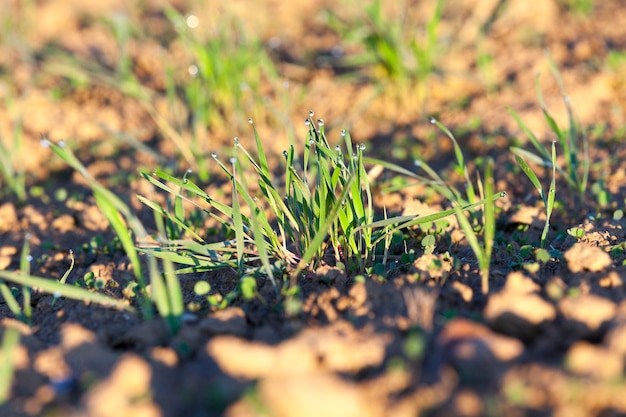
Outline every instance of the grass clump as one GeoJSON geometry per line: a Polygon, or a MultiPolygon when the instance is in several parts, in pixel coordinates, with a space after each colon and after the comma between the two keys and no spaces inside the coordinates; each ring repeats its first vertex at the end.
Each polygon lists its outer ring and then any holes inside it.
{"type": "MultiPolygon", "coordinates": [[[[354,146],[348,132],[342,132],[344,146],[331,147],[325,134],[323,120],[314,120],[312,111],[306,121],[308,131],[301,162],[293,145],[283,153],[286,162],[283,179],[279,182],[274,180],[261,140],[251,119],[256,148],[256,158],[251,154],[239,139],[235,138],[232,157],[225,163],[214,153],[213,158],[232,183],[231,205],[220,203],[187,178],[177,179],[159,171],[144,177],[159,188],[173,194],[176,201],[187,200],[215,219],[233,239],[214,243],[207,243],[196,233],[192,231],[190,240],[161,239],[162,247],[152,251],[155,255],[189,266],[178,272],[204,271],[225,267],[234,268],[240,275],[262,273],[275,283],[275,274],[281,274],[289,268],[295,276],[305,270],[313,270],[328,253],[341,265],[354,261],[348,268],[362,269],[373,248],[371,230],[356,228],[373,221],[372,198],[363,161],[363,145],[354,146]],[[248,184],[250,175],[258,188],[258,193],[253,194],[248,184]],[[251,166],[251,174],[244,172],[244,166],[251,166]],[[178,190],[168,185],[164,181],[173,184],[178,190]]],[[[179,213],[158,206],[143,196],[139,199],[171,222],[182,226],[189,231],[179,213]]]]}
{"type": "MultiPolygon", "coordinates": [[[[232,155],[226,165],[216,154],[212,155],[232,184],[231,204],[219,202],[186,177],[178,179],[159,171],[144,177],[154,185],[174,196],[175,201],[187,201],[217,221],[232,239],[209,243],[187,226],[182,211],[165,208],[144,197],[138,198],[170,223],[178,225],[189,233],[190,239],[169,239],[166,233],[159,233],[160,248],[143,248],[158,257],[184,265],[177,273],[199,272],[227,267],[237,271],[240,277],[265,275],[278,287],[277,277],[289,273],[293,279],[306,270],[313,270],[325,260],[332,260],[347,272],[363,273],[374,258],[377,246],[382,243],[386,253],[393,234],[402,229],[432,222],[487,204],[492,206],[485,210],[484,246],[480,252],[475,238],[472,247],[480,257],[480,268],[484,273],[486,289],[495,226],[493,200],[502,194],[493,193],[492,163],[488,165],[482,200],[476,196],[472,185],[469,199],[446,185],[438,175],[428,168],[434,179],[427,179],[388,162],[363,158],[364,145],[353,145],[349,132],[342,131],[343,145],[331,146],[326,136],[322,119],[314,121],[312,111],[306,121],[308,131],[300,163],[294,146],[285,151],[284,178],[278,183],[273,177],[260,139],[252,122],[256,147],[255,158],[236,137],[232,155]],[[426,216],[397,216],[374,221],[373,201],[365,165],[366,161],[424,180],[454,202],[454,208],[426,216]],[[258,184],[258,191],[253,193],[248,185],[250,180],[258,184]],[[244,173],[245,163],[251,168],[251,173],[244,173]]],[[[472,227],[462,224],[467,233],[474,233],[472,227]]],[[[466,169],[457,143],[461,165],[466,169]]]]}
{"type": "MultiPolygon", "coordinates": [[[[423,172],[426,176],[408,170],[396,165],[377,160],[370,159],[369,162],[379,164],[398,173],[405,175],[429,186],[452,203],[453,208],[423,217],[409,216],[404,216],[405,222],[399,224],[387,232],[393,232],[399,229],[436,221],[451,215],[455,215],[468,243],[476,257],[481,277],[481,286],[483,294],[489,293],[489,273],[495,238],[495,221],[496,213],[494,204],[495,200],[506,196],[506,192],[494,192],[493,160],[487,159],[485,166],[484,180],[477,174],[476,187],[470,178],[469,170],[460,146],[451,131],[433,117],[430,122],[437,126],[452,142],[456,160],[455,170],[463,179],[463,192],[448,183],[426,162],[419,158],[415,160],[416,167],[423,172]]],[[[373,226],[386,226],[400,218],[375,222],[373,226]]]]}

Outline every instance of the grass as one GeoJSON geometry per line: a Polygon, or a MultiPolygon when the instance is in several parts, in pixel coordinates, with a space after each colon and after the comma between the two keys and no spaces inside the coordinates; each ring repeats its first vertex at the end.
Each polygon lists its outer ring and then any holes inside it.
{"type": "Polygon", "coordinates": [[[19,329],[12,327],[5,327],[2,342],[0,349],[0,406],[6,402],[10,398],[12,381],[14,376],[14,353],[19,343],[20,337],[19,329]]]}
{"type": "Polygon", "coordinates": [[[409,23],[406,18],[411,6],[406,2],[401,3],[403,14],[399,23],[385,13],[382,0],[373,0],[363,8],[363,15],[353,21],[342,20],[338,15],[329,10],[331,26],[341,34],[341,38],[361,46],[364,50],[361,54],[345,60],[345,64],[369,67],[373,67],[374,78],[380,78],[394,81],[401,84],[423,82],[435,71],[437,55],[441,53],[441,43],[438,38],[438,29],[441,21],[444,2],[440,0],[436,1],[433,13],[424,26],[415,27],[413,22],[409,23]]]}
{"type": "MultiPolygon", "coordinates": [[[[277,181],[273,176],[260,138],[251,120],[256,148],[255,158],[237,137],[227,166],[215,153],[214,159],[230,181],[232,188],[230,203],[219,202],[187,177],[178,179],[160,171],[142,175],[156,187],[168,193],[175,201],[173,210],[159,205],[147,198],[140,196],[140,200],[168,222],[186,231],[191,239],[170,239],[163,229],[159,235],[160,248],[142,248],[157,257],[184,265],[178,274],[231,268],[242,278],[239,288],[242,295],[246,289],[242,284],[251,285],[253,281],[243,279],[252,276],[266,276],[277,289],[283,285],[276,278],[291,275],[293,282],[304,270],[313,271],[330,255],[336,265],[348,273],[364,273],[367,266],[374,263],[378,245],[382,244],[384,253],[388,251],[392,234],[407,228],[431,223],[452,215],[461,216],[461,224],[471,246],[478,256],[484,291],[488,291],[489,268],[495,228],[494,199],[503,195],[493,193],[493,170],[491,161],[487,165],[483,199],[476,198],[472,185],[468,189],[469,197],[465,198],[425,165],[432,179],[427,180],[390,163],[363,158],[364,146],[353,144],[348,132],[342,131],[343,146],[332,146],[326,136],[323,120],[314,121],[312,111],[306,121],[308,129],[300,162],[293,146],[284,152],[285,162],[284,177],[277,181]],[[396,216],[375,221],[371,191],[365,167],[365,161],[423,180],[453,201],[454,208],[427,216],[396,216]],[[194,230],[189,227],[178,202],[185,200],[211,217],[234,239],[208,243],[194,230]],[[473,228],[463,213],[485,204],[483,245],[479,244],[473,228]],[[249,179],[259,187],[254,193],[248,185],[249,179]],[[244,173],[244,163],[251,168],[249,173],[244,173]]],[[[462,154],[453,136],[446,130],[457,147],[460,167],[470,181],[462,154]]]]}
{"type": "MultiPolygon", "coordinates": [[[[489,274],[492,254],[495,238],[495,215],[494,200],[507,196],[505,191],[494,192],[493,161],[488,158],[485,169],[484,180],[478,176],[477,186],[470,179],[469,170],[460,146],[451,131],[433,117],[430,122],[435,125],[452,141],[456,162],[455,170],[464,180],[464,193],[446,182],[428,163],[419,158],[415,160],[416,167],[425,173],[426,177],[405,169],[399,166],[372,159],[368,162],[379,164],[393,171],[405,175],[429,186],[452,203],[454,208],[423,217],[405,216],[406,221],[388,232],[396,231],[400,227],[406,227],[433,222],[453,214],[456,216],[467,241],[477,259],[481,280],[481,287],[483,294],[487,294],[489,290],[489,274]],[[482,225],[478,228],[482,233],[482,243],[477,234],[477,229],[472,216],[472,210],[482,207],[482,225]],[[476,192],[477,187],[480,192],[480,200],[476,192]]],[[[388,220],[375,223],[376,227],[390,224],[388,220]]]]}
{"type": "Polygon", "coordinates": [[[519,147],[512,147],[511,151],[518,157],[532,162],[540,166],[550,167],[555,169],[565,181],[573,199],[571,203],[580,206],[585,200],[589,179],[590,162],[589,155],[589,146],[587,134],[576,116],[570,100],[565,91],[563,83],[558,70],[548,53],[546,52],[549,63],[562,95],[568,118],[568,129],[561,129],[548,110],[544,102],[538,74],[536,78],[536,91],[546,123],[555,137],[562,150],[565,161],[565,167],[558,166],[553,160],[554,153],[544,146],[513,109],[508,109],[535,149],[535,153],[519,147]]]}
{"type": "MultiPolygon", "coordinates": [[[[8,188],[17,198],[19,202],[24,202],[27,196],[26,187],[26,179],[25,170],[23,164],[19,163],[18,158],[23,157],[22,134],[22,124],[21,120],[17,120],[12,129],[13,133],[13,139],[11,143],[6,144],[0,135],[0,178],[8,188]]],[[[0,186],[3,185],[0,181],[0,186]]]]}

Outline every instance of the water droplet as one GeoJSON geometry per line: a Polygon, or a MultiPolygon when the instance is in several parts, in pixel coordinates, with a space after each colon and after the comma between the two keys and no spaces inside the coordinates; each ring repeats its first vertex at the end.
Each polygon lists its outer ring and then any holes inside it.
{"type": "Polygon", "coordinates": [[[360,150],[363,151],[366,149],[366,145],[362,144],[360,144],[359,147],[360,150]]]}
{"type": "Polygon", "coordinates": [[[240,145],[240,142],[238,137],[234,137],[233,142],[234,140],[235,145],[238,146],[240,145]]]}
{"type": "Polygon", "coordinates": [[[252,118],[249,118],[248,121],[248,123],[253,124],[254,123],[252,118]]]}
{"type": "Polygon", "coordinates": [[[193,65],[193,64],[188,67],[188,73],[193,77],[197,76],[199,72],[199,69],[197,65],[193,65]]]}
{"type": "Polygon", "coordinates": [[[437,123],[436,122],[436,119],[432,117],[430,119],[430,123],[433,124],[437,123]]]}
{"type": "Polygon", "coordinates": [[[313,145],[314,143],[315,145],[315,141],[312,137],[310,140],[309,138],[309,144],[313,145]]]}
{"type": "Polygon", "coordinates": [[[286,150],[282,150],[284,151],[282,152],[285,158],[289,157],[288,156],[288,152],[286,150]]]}
{"type": "Polygon", "coordinates": [[[341,147],[338,145],[336,145],[335,148],[336,151],[339,152],[341,151],[341,147]]]}
{"type": "Polygon", "coordinates": [[[308,119],[307,118],[304,122],[305,126],[308,126],[306,127],[310,126],[310,120],[308,119]]]}
{"type": "Polygon", "coordinates": [[[552,142],[553,144],[557,144],[557,140],[553,140],[552,142]]]}
{"type": "Polygon", "coordinates": [[[505,191],[501,191],[503,192],[500,192],[500,197],[503,198],[507,196],[507,193],[505,191]]]}
{"type": "Polygon", "coordinates": [[[320,127],[324,126],[324,121],[322,119],[318,119],[317,122],[318,126],[320,127]]]}
{"type": "Polygon", "coordinates": [[[26,233],[25,235],[25,239],[28,240],[30,240],[32,238],[32,234],[30,233],[26,233]]]}
{"type": "Polygon", "coordinates": [[[191,174],[193,171],[190,167],[187,171],[187,174],[191,174]]]}
{"type": "Polygon", "coordinates": [[[230,159],[229,157],[229,161],[231,164],[235,164],[236,163],[236,159],[235,157],[231,157],[230,159]]]}
{"type": "Polygon", "coordinates": [[[51,144],[49,140],[45,138],[42,138],[40,142],[41,146],[45,148],[50,147],[51,144]]]}
{"type": "Polygon", "coordinates": [[[341,136],[344,137],[345,137],[347,132],[346,131],[344,128],[341,132],[341,136]]]}
{"type": "Polygon", "coordinates": [[[199,23],[199,18],[195,15],[192,14],[188,15],[186,19],[186,23],[189,28],[194,29],[198,27],[199,23]]]}
{"type": "Polygon", "coordinates": [[[212,152],[211,154],[212,158],[217,159],[217,155],[218,156],[216,152],[212,152]]]}
{"type": "Polygon", "coordinates": [[[419,160],[414,160],[414,166],[419,167],[421,167],[422,162],[419,160]]]}
{"type": "Polygon", "coordinates": [[[310,110],[308,114],[310,116],[308,117],[313,117],[314,116],[314,112],[310,110]]]}
{"type": "Polygon", "coordinates": [[[280,47],[281,43],[281,42],[280,38],[275,36],[275,37],[270,38],[268,42],[268,46],[272,49],[276,49],[280,47]]]}
{"type": "Polygon", "coordinates": [[[66,146],[66,142],[64,140],[60,140],[58,143],[58,146],[62,148],[64,148],[66,146]]]}
{"type": "Polygon", "coordinates": [[[31,262],[33,259],[32,255],[28,255],[26,258],[28,262],[31,262]]]}
{"type": "Polygon", "coordinates": [[[344,55],[344,50],[340,45],[336,45],[331,48],[330,53],[334,58],[338,58],[344,55]]]}

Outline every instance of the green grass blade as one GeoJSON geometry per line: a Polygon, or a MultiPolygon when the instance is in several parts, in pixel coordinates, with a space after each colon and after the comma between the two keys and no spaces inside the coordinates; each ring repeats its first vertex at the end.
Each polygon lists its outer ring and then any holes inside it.
{"type": "Polygon", "coordinates": [[[493,166],[494,164],[493,159],[489,158],[485,170],[485,193],[486,199],[483,218],[484,232],[483,238],[484,240],[484,250],[481,267],[482,283],[482,288],[483,294],[489,293],[489,273],[491,260],[495,239],[495,217],[494,192],[495,184],[494,186],[493,166]]]}
{"type": "Polygon", "coordinates": [[[47,293],[52,294],[58,293],[63,297],[86,302],[91,302],[108,307],[112,307],[132,312],[135,310],[124,301],[118,300],[109,296],[89,291],[83,288],[71,285],[64,285],[57,281],[29,275],[25,276],[18,272],[4,271],[0,271],[0,278],[18,284],[27,286],[33,288],[37,288],[47,293]]]}
{"type": "Polygon", "coordinates": [[[347,183],[341,194],[340,194],[330,212],[323,223],[317,231],[315,236],[306,249],[294,273],[296,276],[305,269],[319,250],[326,238],[328,232],[333,223],[336,219],[339,211],[342,205],[349,193],[349,188],[351,183],[354,179],[354,176],[349,178],[347,183]]]}
{"type": "Polygon", "coordinates": [[[538,178],[534,172],[522,157],[516,154],[515,153],[515,158],[518,164],[522,170],[530,180],[537,191],[540,195],[545,205],[547,200],[542,186],[538,178]]]}
{"type": "Polygon", "coordinates": [[[20,339],[20,334],[18,329],[11,327],[5,327],[2,343],[1,351],[0,374],[0,406],[8,400],[10,396],[11,386],[14,374],[14,354],[20,339]]]}
{"type": "Polygon", "coordinates": [[[4,281],[0,281],[0,294],[9,308],[9,309],[15,316],[19,320],[25,323],[28,321],[22,310],[19,303],[15,297],[13,293],[9,287],[4,281]]]}
{"type": "Polygon", "coordinates": [[[550,160],[551,158],[550,154],[540,142],[537,138],[523,121],[517,113],[511,108],[507,107],[508,111],[516,121],[518,125],[524,132],[531,142],[531,143],[544,160],[550,160]]]}

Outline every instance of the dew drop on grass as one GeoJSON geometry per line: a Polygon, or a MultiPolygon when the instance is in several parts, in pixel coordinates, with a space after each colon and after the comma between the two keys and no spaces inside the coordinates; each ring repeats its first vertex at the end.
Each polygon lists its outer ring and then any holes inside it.
{"type": "Polygon", "coordinates": [[[189,28],[194,29],[198,27],[199,23],[199,18],[195,15],[192,14],[188,15],[186,19],[186,23],[189,28]]]}
{"type": "Polygon", "coordinates": [[[318,119],[317,122],[318,126],[320,127],[324,126],[324,121],[322,119],[318,119]]]}
{"type": "Polygon", "coordinates": [[[344,137],[346,136],[346,131],[344,128],[341,132],[341,136],[344,137]]]}
{"type": "Polygon", "coordinates": [[[217,155],[218,156],[216,152],[212,152],[211,155],[211,156],[213,159],[217,159],[217,155]]]}
{"type": "Polygon", "coordinates": [[[288,156],[288,152],[285,150],[284,149],[282,153],[285,158],[289,157],[288,156]]]}
{"type": "Polygon", "coordinates": [[[437,123],[436,122],[435,118],[431,117],[430,119],[430,123],[433,124],[437,123]]]}
{"type": "Polygon", "coordinates": [[[193,172],[194,171],[190,168],[187,170],[187,174],[192,174],[193,172]]]}
{"type": "Polygon", "coordinates": [[[309,138],[309,144],[313,145],[314,143],[315,145],[315,141],[312,137],[310,140],[309,138]]]}
{"type": "Polygon", "coordinates": [[[229,161],[231,164],[235,164],[236,163],[236,159],[235,157],[231,157],[230,159],[229,157],[229,161]]]}
{"type": "Polygon", "coordinates": [[[190,76],[194,77],[198,75],[199,71],[199,69],[197,65],[193,65],[193,64],[188,67],[188,72],[190,76]]]}
{"type": "Polygon", "coordinates": [[[40,143],[42,147],[46,148],[50,147],[50,141],[47,139],[44,138],[40,140],[40,143]]]}
{"type": "Polygon", "coordinates": [[[366,149],[366,145],[362,144],[360,144],[359,147],[360,150],[363,151],[366,149]]]}
{"type": "Polygon", "coordinates": [[[314,112],[310,110],[308,114],[309,114],[309,117],[313,117],[314,116],[314,112]]]}
{"type": "Polygon", "coordinates": [[[248,123],[253,124],[254,123],[252,118],[249,118],[248,121],[248,123]]]}
{"type": "Polygon", "coordinates": [[[306,127],[310,126],[310,120],[308,119],[306,119],[304,123],[306,127]]]}
{"type": "Polygon", "coordinates": [[[29,262],[31,262],[33,259],[32,255],[27,255],[26,260],[29,262]]]}
{"type": "Polygon", "coordinates": [[[501,191],[503,192],[500,192],[500,197],[503,198],[507,196],[507,193],[505,191],[501,191]]]}
{"type": "Polygon", "coordinates": [[[239,138],[238,137],[234,137],[234,139],[233,140],[236,146],[240,146],[239,138]]]}
{"type": "Polygon", "coordinates": [[[64,148],[66,146],[66,142],[64,140],[60,140],[58,143],[58,145],[60,148],[64,148]]]}
{"type": "Polygon", "coordinates": [[[339,152],[341,151],[341,147],[338,145],[336,145],[335,148],[336,151],[339,152]]]}

